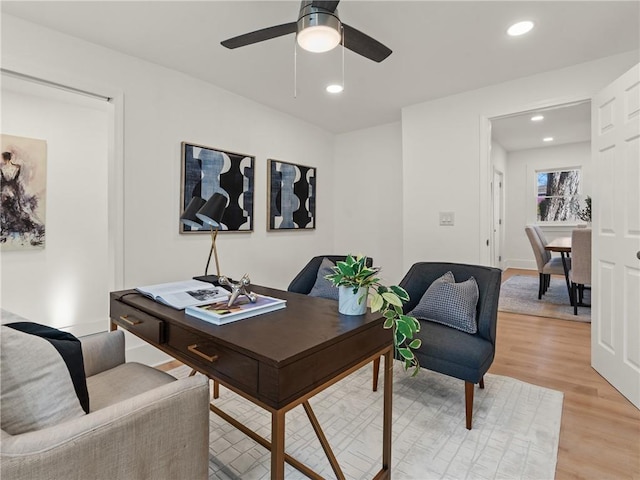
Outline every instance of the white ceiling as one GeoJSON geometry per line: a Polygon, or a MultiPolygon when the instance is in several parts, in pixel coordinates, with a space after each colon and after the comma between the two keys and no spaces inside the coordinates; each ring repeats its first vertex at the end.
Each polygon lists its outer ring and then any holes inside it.
{"type": "Polygon", "coordinates": [[[492,120],[492,138],[500,144],[506,151],[510,152],[534,148],[548,147],[571,143],[590,141],[591,135],[591,102],[583,102],[578,104],[566,105],[533,111],[492,120]],[[534,122],[530,119],[535,115],[543,115],[543,120],[534,122]],[[543,142],[544,137],[553,137],[553,142],[543,142]]]}
{"type": "Polygon", "coordinates": [[[221,40],[261,28],[297,20],[299,2],[287,1],[1,1],[1,11],[188,74],[337,133],[346,132],[399,120],[402,107],[476,88],[640,48],[640,1],[502,1],[371,1],[343,0],[338,7],[341,20],[375,38],[394,50],[392,55],[379,64],[346,50],[345,56],[345,91],[339,95],[327,94],[324,89],[329,80],[341,78],[341,49],[322,55],[299,51],[297,59],[297,98],[294,98],[294,36],[290,35],[230,51],[219,44],[221,40]],[[529,35],[515,38],[506,36],[505,30],[512,22],[531,18],[537,26],[529,35]]]}

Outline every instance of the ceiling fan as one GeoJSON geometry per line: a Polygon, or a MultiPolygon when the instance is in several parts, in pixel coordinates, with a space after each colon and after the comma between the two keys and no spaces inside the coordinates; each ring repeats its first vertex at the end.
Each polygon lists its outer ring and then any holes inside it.
{"type": "Polygon", "coordinates": [[[317,52],[322,52],[330,50],[339,44],[356,53],[377,62],[381,62],[391,54],[392,50],[376,40],[360,31],[340,21],[337,9],[338,1],[302,0],[297,21],[265,28],[228,39],[221,42],[222,46],[232,49],[260,42],[296,32],[296,39],[299,45],[306,50],[317,52]]]}

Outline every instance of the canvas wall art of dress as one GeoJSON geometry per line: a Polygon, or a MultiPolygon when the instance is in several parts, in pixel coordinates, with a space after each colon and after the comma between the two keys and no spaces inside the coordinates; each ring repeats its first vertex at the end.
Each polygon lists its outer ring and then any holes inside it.
{"type": "Polygon", "coordinates": [[[45,140],[2,134],[0,138],[2,157],[0,168],[1,209],[0,214],[0,246],[1,250],[37,249],[44,248],[45,240],[46,173],[47,145],[45,140]]]}
{"type": "Polygon", "coordinates": [[[269,160],[268,170],[269,176],[268,184],[269,192],[268,230],[309,229],[315,229],[316,223],[316,168],[275,160],[269,160]]]}
{"type": "MultiPolygon", "coordinates": [[[[254,174],[254,156],[219,150],[213,148],[186,142],[182,142],[182,158],[181,211],[185,210],[192,197],[200,197],[206,201],[215,193],[219,193],[225,196],[228,201],[222,220],[221,231],[249,232],[253,230],[254,174]]],[[[203,232],[209,232],[209,227],[194,228],[180,223],[180,233],[203,232]]]]}

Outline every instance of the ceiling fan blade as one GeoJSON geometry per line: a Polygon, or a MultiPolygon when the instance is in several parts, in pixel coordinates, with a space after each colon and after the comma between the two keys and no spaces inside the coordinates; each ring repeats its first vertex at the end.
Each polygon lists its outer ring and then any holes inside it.
{"type": "Polygon", "coordinates": [[[327,10],[334,13],[338,5],[339,1],[326,1],[314,0],[311,5],[312,7],[321,8],[327,10]]]}
{"type": "Polygon", "coordinates": [[[292,22],[275,26],[269,27],[252,32],[241,35],[222,41],[220,44],[227,48],[232,49],[256,43],[286,35],[297,31],[297,22],[292,22]]]}
{"type": "Polygon", "coordinates": [[[346,24],[342,23],[344,30],[344,38],[343,43],[344,47],[349,49],[365,57],[377,62],[381,62],[391,54],[392,50],[376,40],[360,31],[346,24]]]}

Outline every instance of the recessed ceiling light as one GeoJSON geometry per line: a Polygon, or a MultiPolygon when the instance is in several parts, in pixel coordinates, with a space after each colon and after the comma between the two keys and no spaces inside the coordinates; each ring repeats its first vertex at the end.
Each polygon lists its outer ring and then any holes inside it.
{"type": "Polygon", "coordinates": [[[545,137],[544,139],[543,137],[543,142],[551,142],[555,139],[552,137],[545,137]]]}
{"type": "Polygon", "coordinates": [[[510,26],[507,31],[508,35],[513,36],[519,36],[529,32],[533,28],[534,24],[532,21],[521,21],[510,26]]]}
{"type": "Polygon", "coordinates": [[[345,88],[341,85],[337,84],[331,84],[326,87],[326,91],[330,93],[341,93],[344,89],[345,88]]]}
{"type": "Polygon", "coordinates": [[[532,117],[531,116],[531,121],[536,122],[540,121],[544,119],[544,116],[542,115],[536,115],[532,117]]]}

